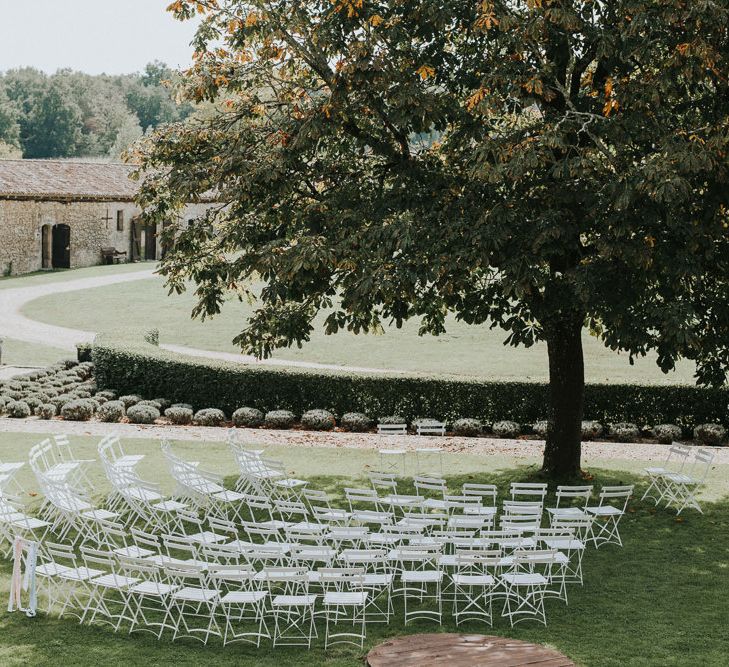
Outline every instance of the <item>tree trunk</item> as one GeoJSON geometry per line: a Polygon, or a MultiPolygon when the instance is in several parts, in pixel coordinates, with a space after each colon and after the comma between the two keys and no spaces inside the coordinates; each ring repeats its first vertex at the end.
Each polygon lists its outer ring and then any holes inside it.
{"type": "Polygon", "coordinates": [[[543,464],[543,471],[551,477],[566,478],[577,475],[580,471],[581,445],[581,423],[583,416],[584,392],[584,364],[582,342],[583,317],[551,323],[545,327],[548,351],[550,377],[548,427],[543,464]]]}

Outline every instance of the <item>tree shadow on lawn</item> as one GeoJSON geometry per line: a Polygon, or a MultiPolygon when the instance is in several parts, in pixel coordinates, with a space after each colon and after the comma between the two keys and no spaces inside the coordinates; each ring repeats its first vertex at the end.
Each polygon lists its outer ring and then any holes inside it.
{"type": "MultiPolygon", "coordinates": [[[[569,606],[553,599],[547,602],[547,628],[530,621],[511,628],[494,604],[494,627],[471,621],[456,628],[447,602],[443,626],[424,622],[403,625],[401,604],[395,603],[395,616],[390,624],[369,624],[364,652],[353,646],[323,650],[323,625],[313,648],[272,647],[267,642],[258,649],[241,643],[223,647],[216,640],[206,647],[192,640],[156,641],[150,634],[115,634],[106,626],[80,626],[71,618],[48,618],[43,612],[31,620],[19,613],[0,616],[0,665],[40,664],[49,665],[197,665],[203,663],[219,665],[361,665],[368,650],[388,638],[422,632],[463,632],[501,635],[552,646],[582,665],[726,665],[729,646],[726,629],[729,623],[729,499],[703,504],[704,515],[690,511],[677,518],[673,510],[656,509],[651,502],[639,502],[646,482],[626,473],[595,471],[592,482],[597,489],[604,484],[636,484],[635,496],[619,527],[625,547],[610,545],[587,551],[584,561],[585,586],[569,586],[569,606]]],[[[449,489],[456,490],[465,482],[497,483],[502,500],[511,481],[535,479],[533,469],[519,468],[497,474],[449,476],[449,489]]],[[[343,486],[368,485],[367,480],[318,475],[310,483],[340,498],[343,486]]],[[[4,561],[0,569],[4,590],[8,590],[10,565],[4,561]]],[[[408,492],[408,484],[402,484],[402,492],[408,492]]]]}

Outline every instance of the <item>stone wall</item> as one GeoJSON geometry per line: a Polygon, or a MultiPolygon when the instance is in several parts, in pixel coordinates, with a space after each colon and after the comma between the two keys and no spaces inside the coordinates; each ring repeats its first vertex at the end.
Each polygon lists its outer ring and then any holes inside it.
{"type": "MultiPolygon", "coordinates": [[[[127,257],[131,256],[131,233],[132,219],[140,215],[140,208],[131,202],[83,202],[0,200],[0,275],[16,275],[41,270],[44,266],[42,254],[43,244],[43,226],[50,225],[47,231],[49,240],[52,226],[60,224],[68,225],[70,229],[70,260],[71,268],[91,266],[102,262],[101,247],[113,247],[120,251],[127,251],[127,257]],[[123,229],[117,230],[117,215],[119,211],[123,217],[123,229]]],[[[183,224],[203,211],[207,205],[190,205],[181,217],[183,224]]],[[[141,234],[141,259],[145,258],[145,234],[141,234]]],[[[156,249],[156,258],[162,256],[159,242],[156,249]]]]}

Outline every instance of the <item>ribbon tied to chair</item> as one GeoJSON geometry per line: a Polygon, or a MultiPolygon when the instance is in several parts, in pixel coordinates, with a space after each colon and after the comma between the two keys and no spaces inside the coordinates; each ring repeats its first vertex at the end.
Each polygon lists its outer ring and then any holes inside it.
{"type": "Polygon", "coordinates": [[[16,609],[23,612],[29,617],[35,617],[37,607],[36,568],[38,549],[38,543],[16,536],[13,545],[13,568],[10,595],[8,606],[8,613],[16,609]],[[22,600],[22,591],[29,591],[28,607],[23,607],[22,600]],[[24,559],[25,569],[22,573],[24,559]]]}

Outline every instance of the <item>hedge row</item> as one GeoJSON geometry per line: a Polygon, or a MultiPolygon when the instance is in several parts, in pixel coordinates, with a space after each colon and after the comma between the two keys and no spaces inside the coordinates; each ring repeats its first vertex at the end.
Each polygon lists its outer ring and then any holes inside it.
{"type": "MultiPolygon", "coordinates": [[[[545,383],[518,381],[495,381],[449,376],[431,376],[415,374],[376,374],[237,364],[184,356],[161,349],[145,341],[142,332],[98,335],[92,351],[99,389],[112,388],[121,393],[137,393],[147,396],[164,396],[172,401],[206,407],[214,406],[230,414],[242,404],[266,410],[287,409],[299,415],[309,409],[325,408],[338,415],[355,411],[377,416],[400,414],[411,420],[425,415],[451,423],[459,417],[474,417],[488,423],[508,419],[525,425],[546,418],[549,385],[545,383]]],[[[683,385],[587,384],[584,416],[602,423],[633,422],[640,426],[674,422],[688,432],[697,424],[717,422],[729,427],[729,390],[701,388],[683,385]]]]}

